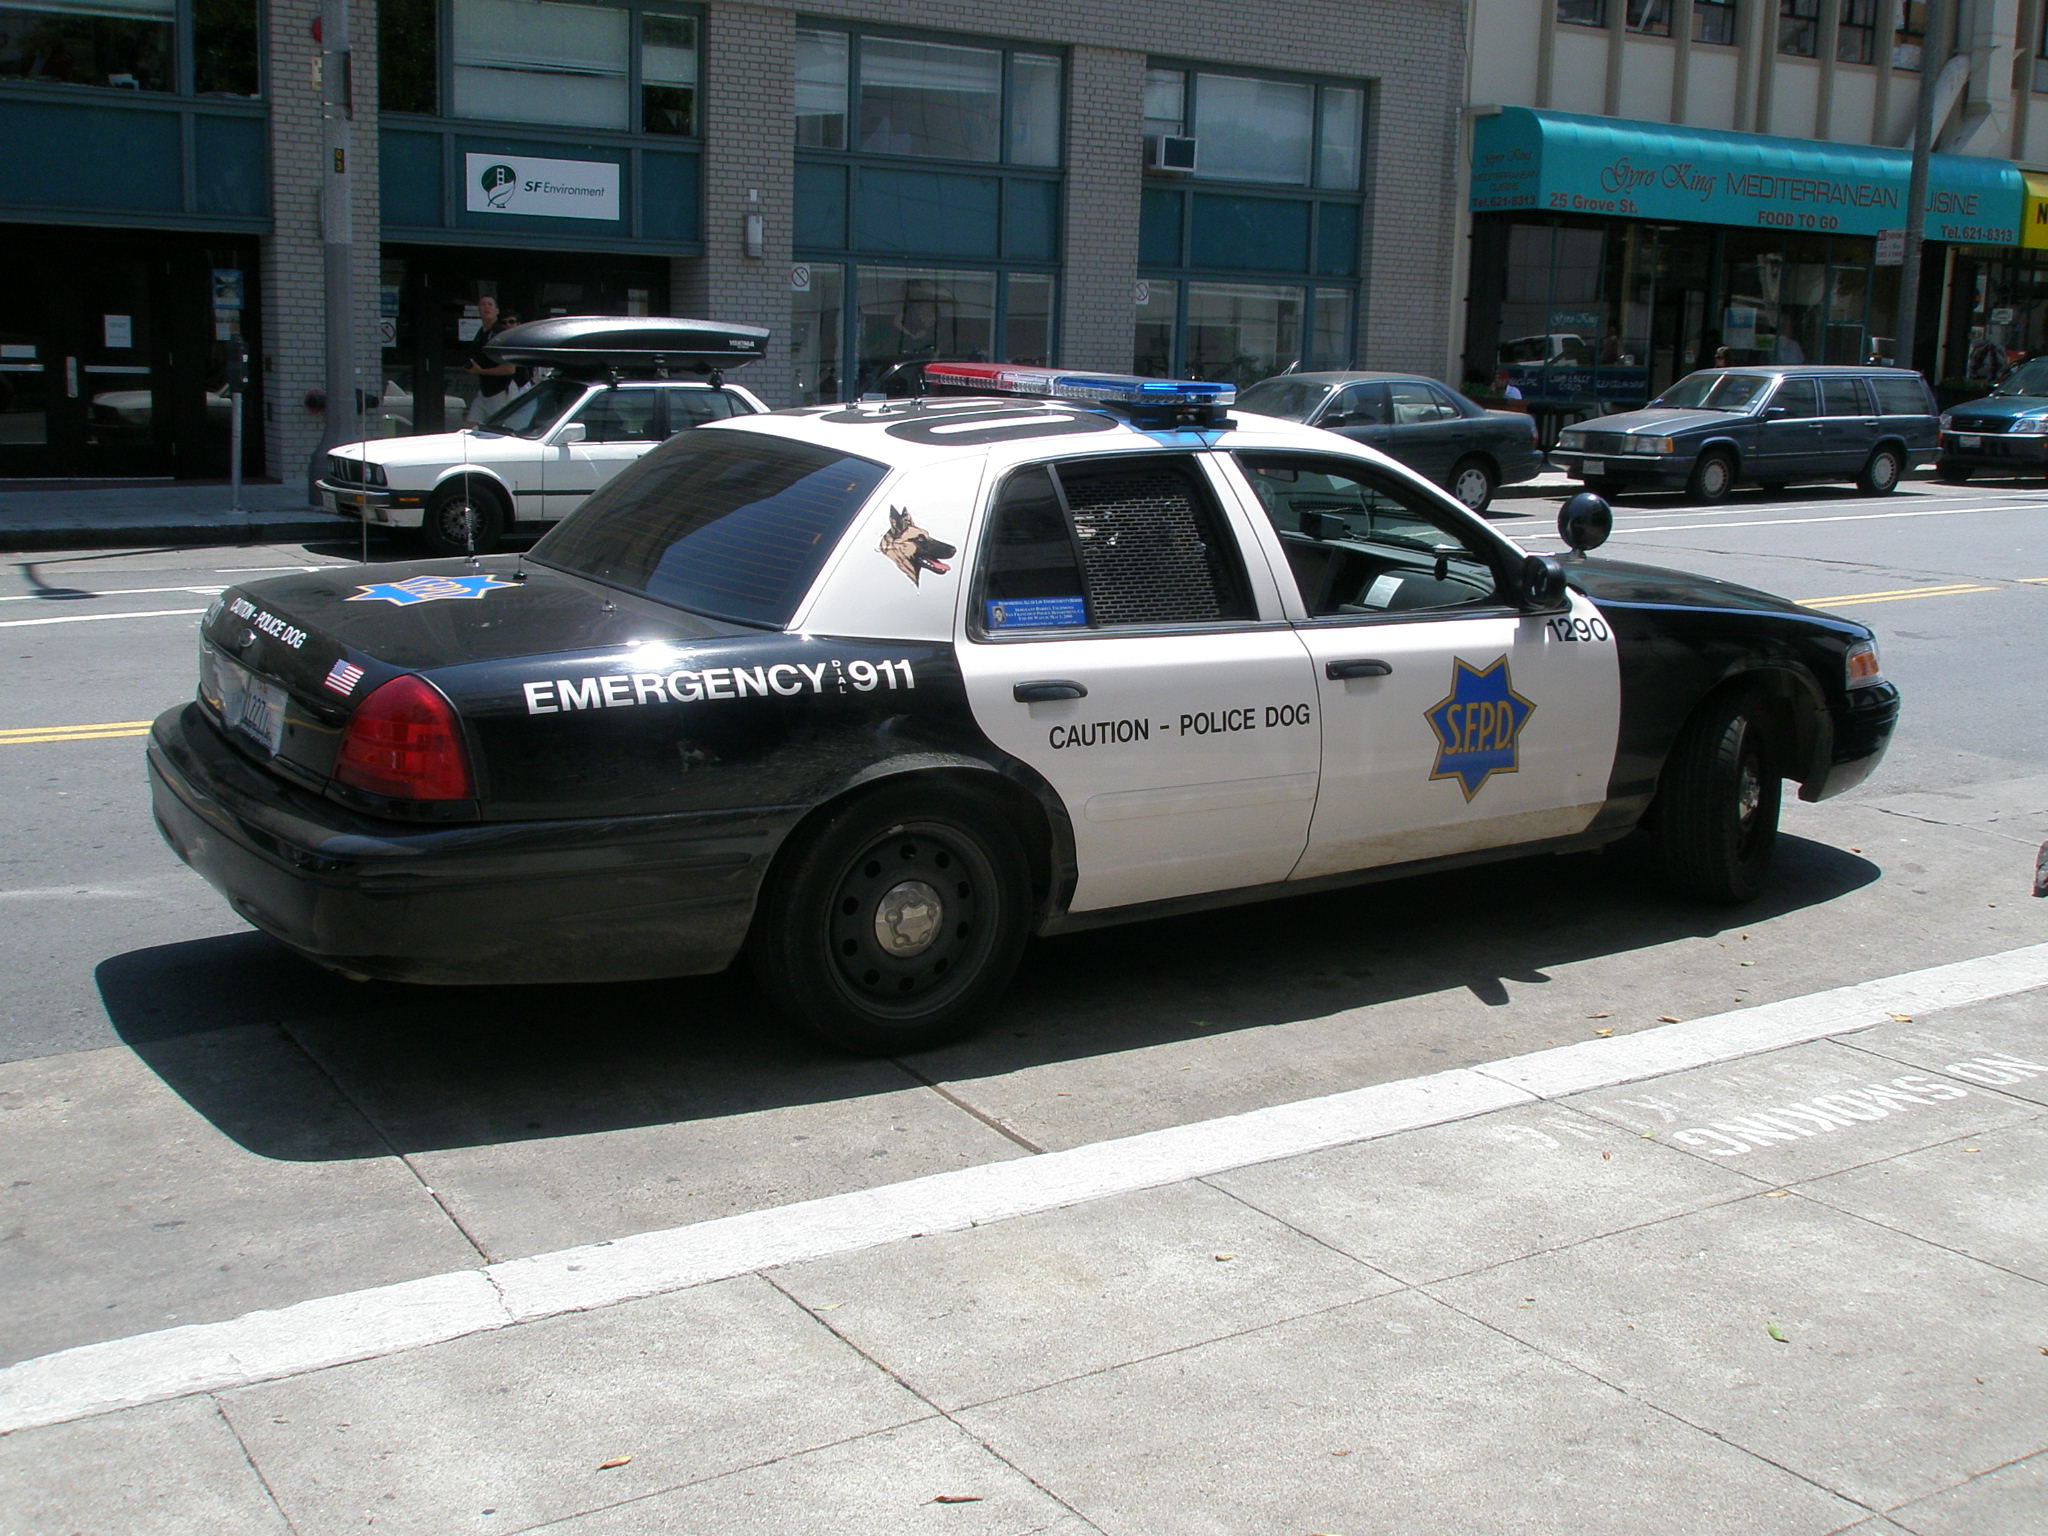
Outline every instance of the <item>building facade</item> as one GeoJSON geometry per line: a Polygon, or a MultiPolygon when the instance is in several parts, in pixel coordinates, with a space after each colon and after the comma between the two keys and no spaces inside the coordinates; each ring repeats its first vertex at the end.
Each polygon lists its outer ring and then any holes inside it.
{"type": "Polygon", "coordinates": [[[1952,393],[1982,392],[1983,378],[2048,342],[2048,183],[2029,169],[2048,162],[2048,56],[2042,0],[1948,0],[1933,39],[1921,0],[1475,0],[1464,158],[1463,333],[1448,362],[1473,383],[1505,377],[1555,420],[1645,399],[1691,368],[1719,361],[1908,361],[1952,393]],[[1919,293],[1900,294],[1912,147],[1924,63],[1935,95],[1919,293]],[[1903,303],[1915,304],[1913,357],[1895,357],[1903,303]]]}
{"type": "Polygon", "coordinates": [[[903,360],[939,355],[1252,380],[1292,365],[1439,368],[1455,322],[1454,247],[1465,36],[1452,0],[1382,11],[1358,5],[1198,7],[1147,0],[1112,9],[1063,0],[1024,7],[982,1],[360,0],[345,8],[347,56],[330,46],[317,0],[9,0],[0,6],[0,136],[17,149],[17,174],[0,213],[0,478],[224,475],[234,400],[225,379],[238,346],[252,358],[241,427],[246,471],[296,479],[329,436],[432,431],[457,424],[477,389],[470,349],[485,296],[504,314],[690,314],[769,325],[775,341],[744,381],[774,405],[854,397],[903,360]],[[352,338],[357,398],[327,401],[329,332],[352,338]],[[348,187],[346,228],[334,201],[323,224],[322,191],[348,187]]]}

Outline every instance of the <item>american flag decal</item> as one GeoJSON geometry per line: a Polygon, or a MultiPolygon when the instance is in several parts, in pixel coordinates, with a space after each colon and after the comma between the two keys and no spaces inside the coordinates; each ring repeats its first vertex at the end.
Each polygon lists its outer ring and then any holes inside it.
{"type": "Polygon", "coordinates": [[[345,660],[337,660],[324,681],[325,687],[345,697],[351,694],[364,675],[364,669],[345,660]]]}

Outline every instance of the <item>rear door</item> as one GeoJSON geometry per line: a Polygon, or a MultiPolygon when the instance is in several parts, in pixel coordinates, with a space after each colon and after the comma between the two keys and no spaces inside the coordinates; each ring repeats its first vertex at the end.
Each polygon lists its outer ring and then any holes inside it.
{"type": "Polygon", "coordinates": [[[1264,558],[1247,559],[1244,509],[1220,495],[1203,453],[1155,452],[1028,465],[998,482],[980,535],[972,597],[963,614],[957,654],[974,718],[988,739],[1036,770],[1059,794],[1072,828],[1078,877],[1069,909],[1090,911],[1280,881],[1295,867],[1306,843],[1321,751],[1313,679],[1303,647],[1279,609],[1279,592],[1264,558]]]}
{"type": "Polygon", "coordinates": [[[1444,483],[1458,454],[1464,430],[1463,415],[1446,394],[1425,380],[1394,380],[1388,384],[1393,426],[1384,446],[1390,453],[1435,482],[1444,483]]]}
{"type": "Polygon", "coordinates": [[[1851,375],[1822,377],[1818,382],[1820,394],[1819,450],[1828,475],[1845,476],[1858,474],[1869,457],[1879,435],[1879,421],[1864,379],[1851,375]]]}
{"type": "Polygon", "coordinates": [[[1821,448],[1820,398],[1813,377],[1787,377],[1780,380],[1757,421],[1743,467],[1745,477],[1764,482],[1783,482],[1829,473],[1821,448]]]}

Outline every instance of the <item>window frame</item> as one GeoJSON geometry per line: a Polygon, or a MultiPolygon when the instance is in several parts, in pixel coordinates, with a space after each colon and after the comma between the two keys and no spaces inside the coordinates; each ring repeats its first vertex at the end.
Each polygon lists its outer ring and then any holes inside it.
{"type": "MultiPolygon", "coordinates": [[[[57,93],[88,101],[141,98],[160,102],[169,99],[213,105],[262,103],[269,98],[268,44],[270,33],[269,7],[258,0],[251,0],[252,42],[254,50],[255,90],[250,94],[200,89],[198,83],[197,0],[173,0],[171,15],[158,25],[168,25],[164,73],[167,84],[161,88],[117,86],[107,83],[0,77],[0,91],[24,91],[57,93]]],[[[10,8],[31,12],[42,9],[30,3],[10,8]]],[[[77,14],[51,10],[47,15],[77,14]]]]}
{"type": "Polygon", "coordinates": [[[1778,23],[1774,52],[1789,57],[1816,59],[1820,57],[1820,33],[1821,11],[1820,0],[1778,0],[1778,23]]]}
{"type": "Polygon", "coordinates": [[[1864,66],[1873,65],[1876,59],[1877,12],[1878,0],[1838,0],[1835,62],[1864,66]]]}
{"type": "Polygon", "coordinates": [[[1740,0],[1693,0],[1692,41],[1696,44],[1731,47],[1739,46],[1740,0]],[[1725,30],[1725,36],[1707,37],[1709,19],[1718,19],[1725,30]]]}
{"type": "MultiPolygon", "coordinates": [[[[1371,82],[1359,79],[1266,70],[1164,56],[1148,56],[1144,72],[1148,89],[1157,75],[1179,74],[1181,115],[1176,133],[1201,138],[1200,81],[1202,76],[1308,87],[1311,91],[1307,153],[1308,179],[1300,181],[1223,177],[1202,169],[1199,154],[1196,169],[1175,179],[1194,183],[1275,191],[1283,190],[1342,198],[1362,198],[1367,181],[1372,110],[1371,82]],[[1333,159],[1329,120],[1334,111],[1330,98],[1336,91],[1359,94],[1358,135],[1349,153],[1358,175],[1350,184],[1325,180],[1327,162],[1333,159]]],[[[1144,131],[1165,131],[1167,119],[1143,117],[1144,131]]]]}
{"type": "Polygon", "coordinates": [[[1607,24],[1606,0],[1555,0],[1553,15],[1555,24],[1605,30],[1607,24]],[[1586,14],[1572,14],[1572,10],[1579,10],[1586,14]]]}

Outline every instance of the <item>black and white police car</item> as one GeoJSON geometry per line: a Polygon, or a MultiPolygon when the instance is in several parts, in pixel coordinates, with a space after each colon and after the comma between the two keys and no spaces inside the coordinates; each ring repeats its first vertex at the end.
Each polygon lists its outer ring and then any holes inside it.
{"type": "Polygon", "coordinates": [[[1758,892],[1774,843],[1783,778],[1818,800],[1858,784],[1882,757],[1900,707],[1867,627],[1743,587],[1584,556],[1612,522],[1604,502],[1582,493],[1559,519],[1573,555],[1529,556],[1440,490],[1377,452],[1300,424],[1226,413],[1229,387],[983,364],[930,364],[927,385],[979,392],[750,415],[683,434],[623,473],[523,557],[320,570],[229,588],[204,619],[199,697],[156,720],[148,753],[157,819],[171,846],[255,925],[340,972],[418,982],[589,981],[715,972],[746,952],[772,997],[799,1026],[856,1051],[901,1051],[966,1031],[995,1003],[1028,937],[1489,858],[1588,848],[1644,828],[1680,891],[1736,901],[1758,892]]]}
{"type": "Polygon", "coordinates": [[[698,425],[767,409],[750,391],[724,383],[723,372],[759,358],[770,333],[761,327],[665,317],[629,318],[570,316],[529,322],[506,329],[486,350],[499,361],[548,368],[551,374],[514,397],[481,426],[452,432],[359,441],[333,448],[314,488],[325,510],[389,529],[414,530],[429,549],[444,556],[492,552],[516,524],[549,524],[563,518],[606,481],[673,434],[698,425]]]}

